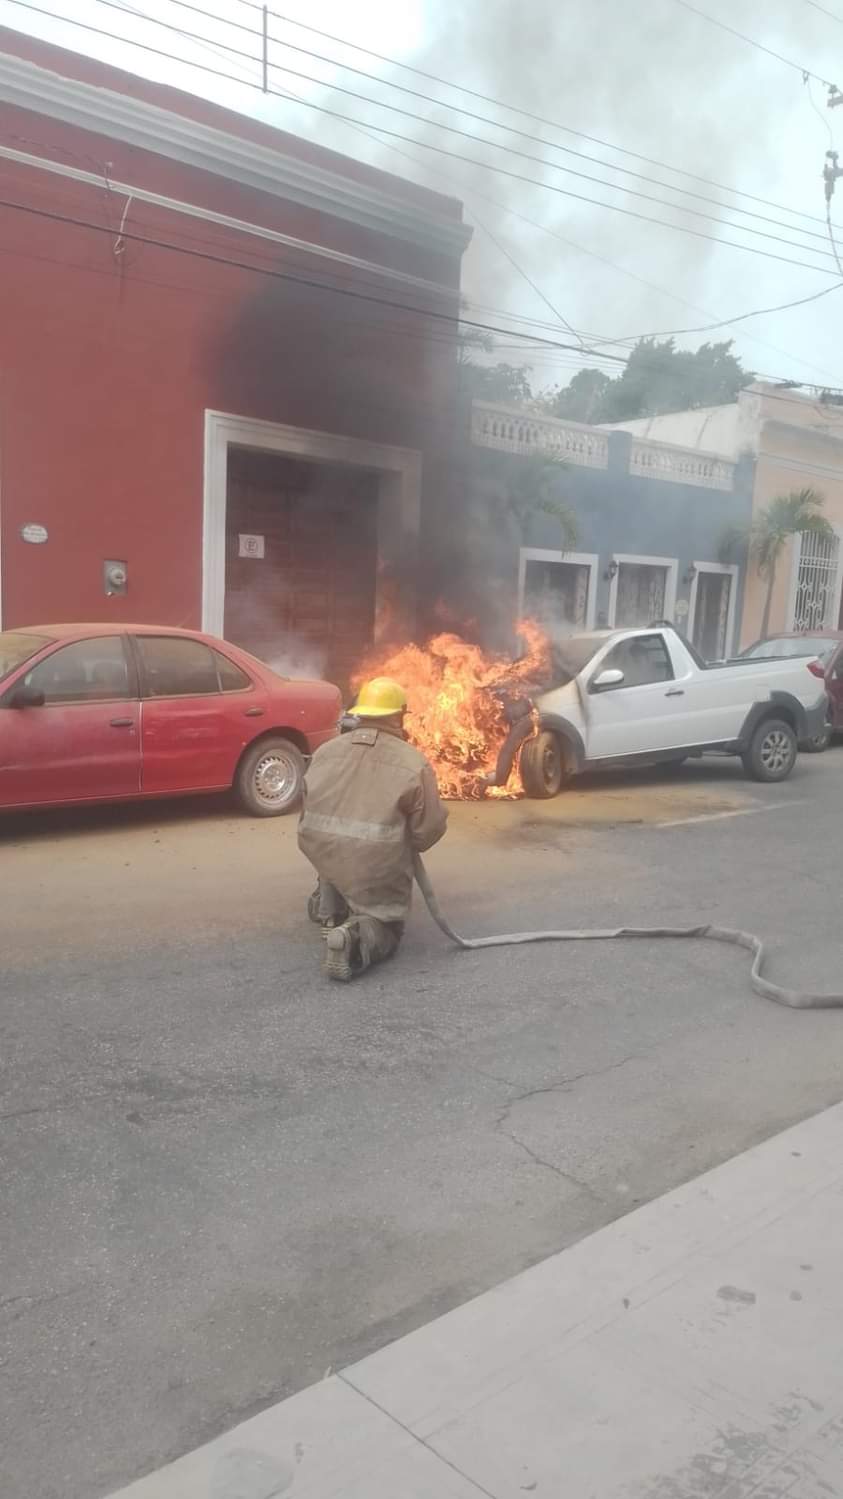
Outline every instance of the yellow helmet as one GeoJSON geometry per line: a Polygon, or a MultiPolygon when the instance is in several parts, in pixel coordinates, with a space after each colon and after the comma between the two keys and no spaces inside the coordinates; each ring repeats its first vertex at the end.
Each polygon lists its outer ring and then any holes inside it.
{"type": "Polygon", "coordinates": [[[407,697],[403,688],[395,680],[385,677],[379,677],[362,684],[357,701],[351,711],[354,715],[364,718],[372,718],[385,717],[397,714],[405,710],[407,706],[407,697]]]}

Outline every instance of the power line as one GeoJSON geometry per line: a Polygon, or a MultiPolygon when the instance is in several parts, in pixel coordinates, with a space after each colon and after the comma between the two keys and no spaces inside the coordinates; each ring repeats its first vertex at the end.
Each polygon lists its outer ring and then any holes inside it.
{"type": "MultiPolygon", "coordinates": [[[[513,330],[457,315],[392,300],[339,285],[331,285],[312,278],[253,264],[231,256],[224,256],[159,239],[126,227],[123,232],[123,239],[168,252],[243,271],[298,286],[430,319],[436,325],[444,324],[452,330],[461,327],[511,338],[513,330]]],[[[87,230],[113,238],[114,227],[71,215],[62,214],[17,201],[0,198],[0,207],[63,225],[87,230]]],[[[524,335],[525,340],[539,348],[564,350],[584,358],[591,355],[591,350],[543,336],[524,335]]],[[[626,366],[630,357],[594,350],[601,361],[626,366]]]]}
{"type": "MultiPolygon", "coordinates": [[[[522,213],[482,193],[475,194],[472,189],[472,195],[481,197],[493,206],[557,240],[568,247],[591,258],[638,282],[649,289],[711,318],[713,315],[703,309],[668,291],[665,287],[653,283],[602,255],[568,239],[549,227],[526,216],[522,213]]],[[[796,301],[782,304],[778,306],[745,313],[732,318],[713,321],[699,328],[683,330],[671,330],[666,333],[646,335],[656,337],[679,336],[683,333],[703,332],[730,326],[737,322],[811,302],[827,295],[838,288],[834,285],[796,301]]],[[[794,360],[798,364],[822,374],[827,372],[771,344],[766,340],[747,334],[750,340],[794,360]]],[[[387,143],[381,143],[400,157],[427,172],[428,168],[414,156],[398,147],[387,143]]],[[[470,204],[470,199],[463,198],[466,204],[481,229],[493,239],[488,227],[480,222],[470,204]]],[[[358,132],[378,144],[377,139],[368,130],[358,127],[358,132]]],[[[456,179],[446,175],[445,180],[461,188],[456,179]]],[[[291,99],[299,99],[298,95],[290,94],[291,99]]],[[[599,336],[595,334],[591,336],[599,342],[599,336]]],[[[572,329],[578,338],[581,334],[572,329]]],[[[521,266],[515,266],[520,272],[521,266]]]]}
{"type": "MultiPolygon", "coordinates": [[[[598,255],[594,252],[587,251],[582,247],[577,245],[573,242],[565,240],[554,231],[543,225],[539,224],[523,215],[517,213],[516,211],[506,207],[505,211],[512,213],[517,217],[521,217],[526,222],[531,224],[542,231],[548,233],[553,237],[558,239],[562,242],[571,245],[576,249],[581,251],[582,253],[594,255],[595,258],[613,266],[617,270],[624,274],[631,276],[635,279],[643,282],[643,284],[650,286],[653,290],[661,291],[666,295],[671,296],[672,294],[668,292],[663,288],[657,287],[652,283],[644,281],[644,278],[638,277],[632,272],[627,271],[621,267],[615,266],[613,262],[604,260],[605,258],[598,255]]],[[[815,300],[818,297],[826,294],[826,292],[837,288],[832,287],[826,289],[822,292],[818,293],[794,303],[781,304],[781,308],[762,309],[755,313],[742,314],[734,318],[721,320],[720,322],[708,324],[698,329],[680,330],[674,330],[678,333],[685,331],[689,332],[706,331],[715,327],[723,326],[727,326],[734,322],[736,322],[752,316],[763,315],[763,313],[770,311],[782,310],[793,305],[800,305],[804,302],[815,300]]],[[[159,53],[159,49],[145,49],[154,51],[160,55],[166,56],[172,60],[179,60],[173,58],[173,54],[163,54],[159,53]]],[[[97,31],[101,34],[112,36],[114,35],[110,33],[102,33],[99,28],[86,27],[86,29],[91,29],[97,31]]],[[[340,116],[340,118],[346,119],[348,123],[355,123],[357,128],[361,128],[358,122],[353,122],[345,116],[340,116]]],[[[682,230],[683,226],[678,225],[674,226],[670,225],[662,224],[661,227],[671,227],[682,230]]],[[[751,250],[751,246],[733,245],[733,247],[751,250]]],[[[551,308],[557,317],[561,316],[549,302],[548,304],[551,308]]],[[[826,268],[818,266],[810,267],[806,266],[806,268],[822,270],[826,268]]],[[[726,241],[714,240],[714,242],[730,244],[733,242],[726,241]]],[[[617,205],[605,204],[600,206],[604,206],[608,208],[613,208],[617,205]]],[[[534,288],[539,295],[544,295],[535,285],[534,288]]],[[[219,71],[211,68],[206,71],[217,73],[219,71]]],[[[765,254],[763,251],[754,250],[753,253],[765,254]]],[[[506,316],[516,317],[519,315],[506,313],[506,316]]],[[[574,330],[574,336],[580,338],[580,334],[574,330]]],[[[661,223],[661,221],[653,220],[644,220],[650,222],[661,223]]],[[[191,63],[190,65],[201,67],[204,65],[191,63]]],[[[785,259],[782,257],[772,256],[768,258],[785,259]]],[[[39,9],[38,7],[28,6],[25,8],[35,9],[39,9]]],[[[134,14],[143,16],[143,13],[135,11],[134,14]]],[[[182,35],[192,36],[192,34],[181,32],[182,35]]],[[[693,233],[696,231],[685,229],[685,232],[689,232],[693,233]]],[[[644,217],[640,215],[632,214],[633,217],[644,217]]],[[[411,140],[411,144],[421,144],[419,143],[411,140]]],[[[230,79],[230,75],[218,75],[226,77],[230,79]]],[[[281,93],[279,97],[289,97],[281,93]]],[[[377,130],[381,130],[381,127],[372,127],[377,130]]],[[[584,199],[584,201],[590,202],[595,200],[584,199]]],[[[481,225],[485,232],[490,232],[485,230],[485,226],[481,225]]],[[[498,247],[505,253],[502,246],[498,247]]],[[[554,189],[550,189],[556,191],[562,191],[559,189],[554,189]]],[[[301,104],[306,101],[298,100],[301,104]]],[[[193,38],[197,40],[203,40],[205,39],[193,38]]],[[[806,362],[799,360],[800,364],[806,362]]],[[[333,113],[329,111],[322,111],[328,113],[333,113]]],[[[516,268],[520,270],[516,262],[516,268]]],[[[571,324],[565,324],[570,328],[571,324]]],[[[41,13],[51,14],[43,11],[41,13]]],[[[84,25],[86,23],[75,23],[84,25]]],[[[121,40],[119,37],[113,39],[121,40]]],[[[138,44],[136,45],[144,46],[144,44],[138,44]]],[[[235,80],[244,82],[246,80],[235,80]]],[[[479,163],[481,166],[486,164],[479,163]]],[[[314,108],[319,106],[310,106],[314,108]]],[[[465,158],[456,158],[462,160],[465,158]]],[[[500,208],[504,205],[498,205],[500,208]]],[[[701,236],[711,238],[710,236],[701,236]]],[[[685,304],[689,306],[694,304],[685,304]]],[[[296,95],[291,97],[297,98],[296,95]]],[[[413,160],[412,157],[407,159],[413,160]]],[[[786,262],[789,263],[797,263],[795,262],[786,262]]],[[[660,335],[651,335],[654,336],[662,336],[660,335]]],[[[523,179],[528,181],[531,179],[523,179]]],[[[490,199],[491,202],[496,201],[490,199]]],[[[545,185],[543,184],[535,184],[538,185],[545,185]]],[[[606,341],[611,343],[611,340],[606,341]]],[[[398,149],[394,147],[391,149],[398,149]]],[[[404,153],[398,153],[403,155],[404,153]]],[[[831,272],[825,272],[828,274],[831,272]]]]}
{"type": "Polygon", "coordinates": [[[829,89],[835,89],[835,85],[812,70],[761,43],[723,21],[701,10],[689,0],[674,0],[677,4],[700,18],[721,29],[788,67],[797,71],[804,77],[812,78],[829,89]]]}
{"type": "MultiPolygon", "coordinates": [[[[686,214],[811,253],[827,253],[755,227],[734,222],[715,214],[660,198],[646,192],[597,177],[590,173],[550,161],[514,146],[471,133],[447,122],[431,120],[399,105],[384,101],[337,83],[333,83],[279,63],[269,61],[268,70],[274,73],[278,72],[325,89],[331,93],[340,93],[358,102],[399,115],[424,127],[442,130],[476,144],[510,155],[548,170],[559,172],[613,191],[621,191],[641,200],[674,211],[686,214]]],[[[734,206],[731,210],[793,232],[825,242],[826,234],[798,227],[756,212],[734,206]]],[[[565,147],[557,146],[528,133],[472,113],[472,118],[484,121],[495,128],[509,130],[518,135],[552,149],[568,152],[591,163],[593,159],[565,147]]],[[[702,195],[674,188],[660,180],[648,177],[643,179],[666,190],[682,192],[729,212],[730,206],[702,195]]],[[[201,43],[206,39],[152,16],[146,16],[149,21],[183,37],[189,37],[201,43]]],[[[98,0],[99,4],[126,14],[127,7],[119,0],[98,0]]],[[[249,54],[223,44],[235,56],[255,62],[259,60],[249,54]]],[[[628,171],[603,162],[611,170],[628,171]]],[[[303,99],[299,101],[307,107],[313,107],[309,101],[303,99]]],[[[420,94],[419,96],[434,104],[438,102],[420,94]]],[[[414,141],[418,145],[427,148],[425,141],[414,141]]],[[[629,173],[640,178],[640,173],[629,173]]],[[[382,128],[375,124],[371,128],[382,128]]],[[[14,0],[15,4],[24,0],[14,0]]],[[[307,49],[292,48],[299,51],[307,49]]]]}
{"type": "MultiPolygon", "coordinates": [[[[577,159],[689,197],[727,211],[736,211],[746,216],[825,241],[825,234],[799,228],[782,220],[712,198],[708,195],[623,166],[551,141],[515,126],[454,104],[450,104],[422,91],[414,89],[314,51],[270,35],[268,41],[315,59],[383,86],[397,90],[425,103],[457,113],[478,122],[509,133],[553,151],[562,152],[577,159]]],[[[401,114],[419,122],[420,116],[391,103],[385,102],[273,62],[268,62],[269,71],[281,72],[327,89],[344,93],[365,103],[401,114]]],[[[574,170],[546,162],[530,154],[517,152],[502,142],[490,141],[438,120],[424,120],[425,125],[448,131],[497,149],[520,155],[533,162],[539,161],[555,170],[572,171],[573,175],[578,175],[574,170]]],[[[171,3],[203,17],[234,27],[261,41],[262,33],[241,23],[217,17],[211,12],[186,0],[171,0],[171,3]]],[[[195,33],[188,32],[154,16],[133,10],[132,14],[145,14],[145,18],[152,23],[173,31],[182,36],[202,41],[195,33]]],[[[101,5],[120,10],[130,9],[118,0],[98,0],[101,5]]],[[[225,44],[221,44],[233,54],[257,62],[261,60],[225,44]]],[[[586,179],[617,190],[621,190],[617,184],[583,174],[586,179]]],[[[650,199],[685,212],[692,212],[682,205],[650,199]]]]}
{"type": "MultiPolygon", "coordinates": [[[[573,346],[534,343],[523,347],[529,347],[534,355],[552,359],[554,367],[558,366],[570,372],[596,366],[583,364],[585,357],[593,357],[597,365],[608,362],[612,368],[619,363],[626,365],[628,360],[607,353],[602,355],[596,351],[591,355],[591,351],[582,352],[573,346]],[[558,349],[560,351],[556,358],[552,358],[558,349]],[[567,349],[568,353],[561,352],[567,349]]],[[[68,266],[82,273],[113,277],[115,273],[112,268],[108,271],[76,262],[70,262],[64,257],[47,256],[31,252],[28,248],[25,252],[6,247],[0,246],[0,253],[31,261],[68,266]]],[[[179,291],[182,294],[185,290],[200,295],[226,295],[210,287],[199,287],[163,281],[159,278],[146,277],[133,270],[132,280],[141,284],[179,291]]],[[[384,331],[391,332],[405,336],[418,336],[453,347],[461,342],[461,335],[456,327],[450,335],[440,338],[429,329],[421,330],[416,335],[415,330],[404,327],[391,328],[387,325],[379,324],[376,330],[379,334],[384,331]]],[[[764,393],[766,398],[804,407],[804,399],[787,396],[782,392],[769,390],[764,393]]],[[[803,387],[817,391],[837,394],[841,392],[841,388],[827,385],[803,387]]],[[[798,383],[787,381],[779,376],[762,376],[759,377],[789,386],[798,383]]],[[[444,403],[422,402],[423,405],[433,411],[444,411],[444,403]]],[[[519,345],[498,343],[495,347],[504,351],[517,349],[519,345]]],[[[111,236],[114,231],[110,226],[92,226],[111,236]]],[[[266,274],[260,267],[248,266],[244,268],[266,274]]],[[[348,326],[366,327],[366,324],[352,324],[348,326]]],[[[325,290],[342,290],[339,288],[324,287],[325,290]]],[[[163,246],[179,250],[178,246],[163,246]]],[[[134,234],[133,238],[143,238],[134,234]]],[[[190,254],[196,252],[188,251],[183,252],[190,254]]],[[[53,216],[45,214],[45,218],[53,216]]]]}
{"type": "MultiPolygon", "coordinates": [[[[705,185],[819,224],[824,222],[820,217],[797,210],[673,165],[552,120],[507,102],[363,46],[346,38],[292,18],[270,8],[267,13],[272,18],[367,56],[478,100],[512,112],[543,126],[565,133],[654,167],[669,171],[705,185]]],[[[241,4],[252,10],[262,11],[263,7],[252,0],[238,0],[241,4]]],[[[186,0],[171,0],[176,4],[186,3],[186,0]]],[[[387,80],[381,80],[389,86],[398,87],[387,80]]],[[[436,101],[445,107],[449,107],[446,101],[436,101]]],[[[332,60],[336,66],[345,66],[336,60],[332,60]]]]}
{"type": "Polygon", "coordinates": [[[830,242],[839,273],[843,278],[843,269],[835,238],[834,230],[830,216],[830,199],[827,203],[827,217],[828,231],[830,242]]]}
{"type": "MultiPolygon", "coordinates": [[[[799,299],[770,307],[758,309],[726,319],[693,328],[673,329],[632,336],[624,340],[610,340],[607,342],[635,342],[643,338],[651,338],[674,337],[713,331],[748,319],[798,307],[820,299],[840,289],[843,284],[842,280],[833,285],[799,299]]],[[[840,275],[843,277],[843,267],[840,275]]]]}
{"type": "MultiPolygon", "coordinates": [[[[389,129],[385,126],[370,124],[370,127],[389,137],[487,171],[585,203],[612,211],[661,228],[665,228],[784,263],[830,275],[837,274],[833,269],[778,254],[755,246],[729,240],[683,224],[672,224],[666,221],[617,204],[609,203],[504,168],[389,129]]],[[[197,61],[175,56],[149,44],[132,40],[129,44],[156,55],[200,70],[245,87],[251,87],[263,92],[261,84],[253,84],[197,61]]],[[[54,20],[64,21],[114,41],[126,44],[128,39],[74,18],[60,16],[27,0],[9,0],[12,4],[54,20]]],[[[361,123],[357,118],[302,99],[302,105],[330,117],[358,127],[361,123]]],[[[717,219],[713,221],[738,230],[776,240],[780,238],[748,227],[717,219]]],[[[792,241],[780,240],[791,248],[832,258],[827,251],[816,250],[792,241]]],[[[651,200],[662,206],[703,217],[712,217],[691,209],[687,209],[655,199],[651,200]]],[[[266,92],[277,97],[285,97],[284,93],[271,88],[266,92]]],[[[644,194],[634,194],[640,197],[649,197],[644,194]]],[[[606,184],[611,188],[616,188],[615,184],[606,184]]],[[[540,162],[545,167],[553,164],[540,162]]],[[[567,167],[555,169],[569,171],[567,167]]]]}
{"type": "Polygon", "coordinates": [[[806,3],[810,5],[815,9],[841,25],[843,25],[843,18],[837,15],[818,2],[818,0],[806,0],[806,3]]]}

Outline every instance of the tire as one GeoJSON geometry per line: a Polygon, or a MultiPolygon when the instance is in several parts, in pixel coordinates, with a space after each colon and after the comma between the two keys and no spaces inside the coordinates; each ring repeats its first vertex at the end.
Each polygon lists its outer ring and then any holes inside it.
{"type": "Polygon", "coordinates": [[[568,777],[565,745],[558,735],[548,731],[541,731],[522,745],[520,756],[520,772],[522,785],[526,795],[534,799],[550,799],[559,793],[568,777]]]}
{"type": "Polygon", "coordinates": [[[823,730],[811,739],[805,741],[799,746],[801,751],[814,754],[821,753],[828,749],[833,736],[833,725],[830,719],[826,719],[823,730]]]}
{"type": "Polygon", "coordinates": [[[761,722],[754,731],[748,748],[742,759],[746,775],[761,782],[778,782],[788,778],[795,764],[798,751],[797,737],[791,725],[785,721],[771,718],[761,722]]]}
{"type": "Polygon", "coordinates": [[[254,816],[263,817],[281,816],[294,810],[300,802],[305,772],[305,760],[299,749],[283,736],[263,738],[244,753],[238,768],[235,780],[235,790],[242,806],[254,816]]]}

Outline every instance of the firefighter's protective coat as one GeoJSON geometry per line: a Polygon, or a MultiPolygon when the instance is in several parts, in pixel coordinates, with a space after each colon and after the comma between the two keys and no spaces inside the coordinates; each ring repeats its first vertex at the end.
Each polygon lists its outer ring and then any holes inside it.
{"type": "Polygon", "coordinates": [[[306,775],[304,806],[298,832],[299,846],[321,877],[340,892],[353,912],[391,922],[404,920],[409,910],[413,877],[413,853],[424,853],[445,834],[448,814],[440,799],[434,774],[424,756],[404,740],[400,730],[389,725],[367,725],[322,745],[315,755],[306,775]]]}

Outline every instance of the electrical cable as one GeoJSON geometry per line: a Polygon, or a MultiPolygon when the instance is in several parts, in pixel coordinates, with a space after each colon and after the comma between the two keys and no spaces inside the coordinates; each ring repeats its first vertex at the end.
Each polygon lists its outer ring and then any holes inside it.
{"type": "MultiPolygon", "coordinates": [[[[386,136],[464,163],[568,198],[612,211],[658,227],[689,235],[774,260],[827,274],[836,274],[831,268],[802,261],[751,245],[729,240],[683,224],[672,224],[662,219],[616,204],[593,199],[565,188],[511,171],[503,167],[458,153],[432,143],[366,122],[373,129],[386,136]]],[[[8,0],[11,4],[51,19],[64,21],[112,40],[138,47],[153,54],[203,71],[232,82],[280,97],[286,96],[277,89],[264,90],[259,82],[253,84],[192,59],[181,58],[141,42],[117,36],[113,33],[71,17],[61,17],[43,7],[32,4],[30,0],[8,0]]],[[[695,210],[668,203],[645,194],[632,192],[631,195],[652,201],[661,206],[707,219],[744,232],[780,242],[804,253],[813,253],[832,259],[827,251],[823,251],[742,225],[736,225],[695,210]]],[[[302,99],[303,107],[313,109],[329,117],[357,126],[362,123],[357,118],[302,99]]],[[[540,160],[540,165],[567,172],[579,177],[587,175],[540,160]]],[[[512,148],[503,148],[527,159],[536,160],[512,148]]],[[[608,183],[610,189],[619,190],[616,184],[608,183]]],[[[796,233],[810,233],[796,228],[796,233]]],[[[602,181],[591,177],[587,180],[602,181]]]]}
{"type": "Polygon", "coordinates": [[[770,48],[721,20],[701,10],[689,0],[675,0],[675,3],[709,23],[723,30],[799,73],[817,81],[830,90],[834,90],[836,85],[799,63],[770,48]]]}
{"type": "Polygon", "coordinates": [[[705,939],[742,947],[752,954],[750,981],[753,990],[762,997],[789,1008],[807,1010],[843,1008],[843,993],[816,993],[786,988],[761,976],[766,949],[763,940],[753,933],[707,923],[690,927],[622,927],[603,929],[554,930],[510,933],[477,938],[466,938],[457,933],[443,914],[428,874],[420,855],[414,854],[414,876],[433,921],[456,946],[466,951],[543,942],[572,942],[629,939],[705,939]]]}
{"type": "MultiPolygon", "coordinates": [[[[568,247],[607,266],[667,298],[708,316],[712,315],[675,294],[599,254],[559,234],[548,226],[529,218],[519,211],[472,189],[471,197],[478,196],[504,212],[549,235],[568,247]]],[[[821,298],[838,289],[836,284],[809,296],[773,307],[741,314],[732,318],[715,321],[697,328],[639,335],[634,339],[607,340],[616,343],[633,342],[642,337],[662,337],[679,336],[684,333],[707,332],[758,316],[789,309],[821,298]]],[[[747,338],[756,343],[821,374],[828,372],[752,334],[746,334],[747,338]]],[[[383,142],[389,150],[427,172],[426,164],[400,148],[383,142]]],[[[484,232],[491,237],[488,227],[480,222],[471,206],[471,200],[463,193],[463,201],[484,232]]],[[[436,175],[444,175],[444,179],[463,189],[456,179],[443,174],[436,175]]],[[[358,127],[358,132],[374,140],[368,130],[358,127]]],[[[590,337],[599,346],[601,340],[596,333],[590,337]]],[[[289,95],[295,100],[299,96],[289,95]]]]}
{"type": "MultiPolygon", "coordinates": [[[[736,323],[755,317],[762,316],[798,307],[817,300],[839,290],[843,284],[842,280],[833,285],[823,288],[819,291],[793,301],[736,315],[731,318],[691,328],[664,330],[631,336],[615,340],[606,340],[614,343],[637,342],[643,339],[674,337],[713,331],[720,328],[732,326],[736,323]]],[[[841,277],[843,277],[843,268],[838,261],[841,277]]],[[[832,233],[832,245],[834,241],[832,233]]]]}
{"type": "MultiPolygon", "coordinates": [[[[661,169],[669,171],[718,190],[728,192],[754,202],[822,224],[821,218],[727,185],[586,133],[542,116],[422,69],[296,19],[269,8],[268,15],[275,19],[370,57],[481,101],[512,112],[543,126],[573,135],[590,143],[661,169]]],[[[257,11],[263,11],[263,6],[251,0],[239,0],[240,4],[257,11]]],[[[182,4],[185,0],[170,0],[175,4],[182,4]]],[[[446,108],[448,101],[438,101],[446,108]]],[[[342,67],[341,63],[335,60],[335,65],[342,67]]]]}
{"type": "MultiPolygon", "coordinates": [[[[588,250],[584,247],[566,239],[549,228],[500,203],[484,194],[480,194],[485,200],[502,210],[540,230],[549,234],[563,243],[588,256],[590,255],[622,274],[628,275],[642,284],[665,295],[671,299],[693,307],[694,304],[685,303],[683,299],[675,297],[664,288],[649,282],[632,272],[627,271],[613,262],[588,250]]],[[[547,304],[559,319],[585,347],[580,332],[572,327],[553,306],[538,287],[532,281],[523,269],[496,239],[489,229],[477,216],[475,211],[471,209],[470,202],[464,196],[464,201],[481,229],[492,241],[528,282],[528,283],[547,304]]],[[[738,318],[721,320],[713,322],[702,329],[686,331],[709,331],[715,328],[732,325],[735,321],[740,321],[769,312],[787,309],[791,306],[800,305],[826,295],[831,291],[836,290],[837,286],[828,288],[792,303],[783,304],[779,307],[741,314],[738,318]]],[[[771,349],[775,352],[784,353],[787,358],[795,358],[795,362],[816,371],[817,367],[795,356],[790,355],[764,340],[756,338],[749,334],[749,339],[771,349]]],[[[393,153],[426,171],[426,166],[411,154],[394,145],[387,143],[383,143],[393,153]]],[[[356,132],[377,143],[377,138],[373,136],[369,130],[358,126],[356,132]]],[[[619,345],[638,341],[638,339],[605,340],[619,345]]],[[[592,343],[598,347],[602,341],[597,334],[592,334],[592,343]]],[[[643,337],[675,336],[671,334],[651,334],[638,336],[643,337]]],[[[454,178],[449,178],[446,174],[445,180],[462,187],[454,178]]],[[[299,96],[292,94],[288,94],[291,99],[301,102],[299,96]]],[[[589,352],[596,358],[596,349],[592,348],[589,352]]],[[[829,373],[819,369],[818,373],[829,373]]],[[[505,346],[514,349],[516,345],[505,346]]],[[[174,0],[174,3],[180,3],[180,0],[174,0]]]]}
{"type": "Polygon", "coordinates": [[[832,150],[834,146],[834,135],[832,127],[827,115],[823,114],[818,107],[814,99],[812,89],[812,79],[807,75],[803,75],[803,81],[807,90],[810,106],[827,133],[830,147],[832,150]]]}
{"type": "Polygon", "coordinates": [[[839,24],[843,26],[843,18],[837,15],[818,2],[818,0],[806,0],[806,3],[810,5],[815,9],[839,24]]]}
{"type": "MultiPolygon", "coordinates": [[[[269,41],[345,71],[354,73],[373,82],[408,94],[426,103],[458,113],[479,122],[510,133],[550,150],[563,152],[580,160],[615,171],[669,191],[680,193],[721,209],[738,212],[747,216],[825,241],[825,234],[807,230],[735,204],[723,203],[704,194],[665,181],[547,140],[534,134],[460,106],[446,103],[428,94],[404,86],[306,48],[269,36],[269,41]]],[[[363,95],[329,82],[294,70],[276,62],[268,62],[269,71],[282,72],[333,91],[348,93],[351,97],[374,106],[391,110],[417,121],[422,119],[419,115],[386,102],[363,95]]],[[[141,15],[152,23],[176,32],[181,36],[201,41],[197,34],[183,30],[159,18],[133,9],[117,0],[97,0],[100,5],[119,10],[130,10],[132,14],[141,15]]],[[[503,142],[489,141],[441,121],[424,119],[424,123],[430,127],[446,130],[474,141],[519,155],[525,154],[514,151],[503,142]]],[[[219,20],[210,12],[185,0],[171,0],[171,3],[210,19],[219,20]]],[[[633,192],[633,189],[582,174],[586,179],[611,188],[633,192]]],[[[573,171],[526,153],[525,159],[581,175],[573,171]]],[[[237,22],[226,22],[259,39],[262,34],[237,22]]],[[[221,44],[235,55],[260,63],[260,59],[221,44]]],[[[668,206],[691,212],[682,205],[656,199],[668,206]]],[[[303,104],[308,101],[298,99],[303,104]]]]}
{"type": "MultiPolygon", "coordinates": [[[[513,330],[484,322],[388,299],[340,285],[333,285],[312,278],[253,264],[249,262],[161,240],[127,228],[122,236],[125,240],[211,263],[265,276],[271,279],[427,318],[454,329],[461,327],[511,338],[513,330]]],[[[0,207],[68,226],[83,229],[113,237],[113,227],[72,215],[61,214],[9,199],[0,198],[0,207]]],[[[587,359],[592,350],[547,337],[525,335],[532,347],[566,350],[587,359]]],[[[625,366],[629,361],[628,357],[601,351],[600,360],[625,366]]]]}
{"type": "MultiPolygon", "coordinates": [[[[429,119],[402,107],[312,75],[276,62],[267,62],[269,72],[278,72],[324,89],[331,93],[340,93],[358,102],[397,114],[427,128],[442,130],[495,151],[500,151],[548,170],[559,172],[610,190],[624,192],[634,198],[721,225],[777,242],[812,253],[825,253],[750,225],[741,224],[680,203],[675,203],[628,186],[610,181],[562,164],[548,161],[544,158],[505,143],[479,136],[443,121],[429,119]]],[[[678,191],[726,211],[734,211],[804,236],[820,240],[825,243],[826,233],[799,227],[738,206],[725,204],[704,195],[673,187],[663,181],[632,172],[602,161],[604,167],[625,172],[669,191],[678,191]]],[[[517,129],[472,113],[471,117],[540,144],[549,149],[563,151],[589,162],[596,160],[571,149],[548,142],[517,129]]],[[[153,16],[145,16],[148,21],[180,35],[200,42],[204,39],[153,16]]],[[[99,5],[125,13],[137,14],[119,0],[98,0],[99,5]]],[[[254,62],[260,60],[240,50],[226,47],[236,56],[254,62]]],[[[299,99],[300,103],[306,107],[314,107],[309,100],[299,99]]],[[[414,140],[414,144],[426,148],[426,142],[414,140]]],[[[301,52],[308,49],[292,48],[301,52]]]]}
{"type": "Polygon", "coordinates": [[[839,255],[832,223],[830,215],[830,201],[827,204],[827,222],[829,238],[839,273],[843,278],[843,266],[839,255]]]}

